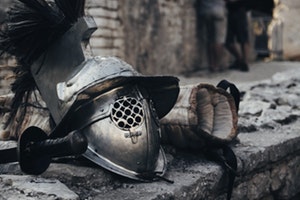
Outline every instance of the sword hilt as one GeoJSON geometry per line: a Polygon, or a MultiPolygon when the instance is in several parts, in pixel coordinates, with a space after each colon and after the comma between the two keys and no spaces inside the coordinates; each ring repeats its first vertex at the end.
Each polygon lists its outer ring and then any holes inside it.
{"type": "Polygon", "coordinates": [[[26,129],[22,134],[18,142],[18,158],[20,166],[22,171],[28,174],[33,174],[37,175],[43,173],[49,166],[51,162],[51,158],[56,157],[60,157],[73,155],[77,155],[81,154],[85,152],[87,148],[87,140],[85,136],[78,131],[72,131],[66,136],[62,138],[53,139],[49,139],[46,133],[42,129],[33,126],[26,129]]]}

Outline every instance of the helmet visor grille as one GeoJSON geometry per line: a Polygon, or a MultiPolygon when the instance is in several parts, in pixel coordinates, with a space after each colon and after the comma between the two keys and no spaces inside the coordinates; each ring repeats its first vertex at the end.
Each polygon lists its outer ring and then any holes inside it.
{"type": "Polygon", "coordinates": [[[131,97],[123,97],[117,100],[116,100],[112,107],[111,116],[112,121],[114,122],[117,127],[123,130],[129,130],[133,128],[135,128],[139,126],[143,123],[144,115],[143,107],[141,102],[135,98],[131,97]]]}

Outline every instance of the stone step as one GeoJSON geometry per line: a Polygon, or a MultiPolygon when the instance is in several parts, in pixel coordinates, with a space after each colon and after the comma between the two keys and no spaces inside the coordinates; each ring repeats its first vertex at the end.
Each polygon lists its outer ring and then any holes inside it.
{"type": "MultiPolygon", "coordinates": [[[[296,97],[300,96],[300,74],[298,70],[276,74],[271,80],[249,84],[241,88],[243,95],[242,107],[240,111],[238,142],[232,146],[238,158],[238,176],[235,182],[232,196],[232,200],[248,199],[269,200],[281,199],[286,200],[292,200],[299,199],[300,191],[300,125],[299,112],[300,108],[296,97]]],[[[170,199],[195,199],[218,200],[225,199],[226,195],[227,177],[220,165],[214,162],[207,160],[201,152],[184,152],[171,147],[165,146],[168,162],[168,168],[165,177],[175,182],[173,184],[163,181],[148,183],[133,181],[113,174],[87,161],[81,157],[60,159],[50,165],[49,169],[38,177],[46,183],[53,180],[58,180],[82,199],[104,199],[108,200],[127,199],[153,200],[170,199]]],[[[25,182],[30,182],[37,177],[25,175],[21,172],[18,163],[0,164],[0,174],[6,175],[3,185],[0,189],[0,195],[13,195],[8,191],[14,191],[16,186],[18,191],[24,191],[23,184],[5,184],[11,175],[13,179],[17,175],[24,178],[25,182]]],[[[1,141],[0,148],[6,148],[10,145],[15,146],[16,142],[11,141],[7,142],[1,141]]],[[[25,192],[21,199],[31,199],[30,194],[25,192]]],[[[40,197],[44,198],[46,193],[42,193],[40,197]]],[[[51,195],[53,191],[49,191],[47,195],[51,195]]],[[[79,198],[74,195],[74,199],[79,198]]]]}

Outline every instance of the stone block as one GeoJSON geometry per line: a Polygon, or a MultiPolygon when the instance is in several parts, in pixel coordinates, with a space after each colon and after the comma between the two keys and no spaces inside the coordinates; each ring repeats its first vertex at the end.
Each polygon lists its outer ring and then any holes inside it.
{"type": "Polygon", "coordinates": [[[74,192],[69,189],[63,184],[59,181],[54,179],[45,179],[37,177],[29,176],[21,175],[23,176],[15,175],[0,175],[0,181],[1,191],[0,198],[3,199],[40,199],[51,200],[55,199],[68,200],[79,200],[79,196],[74,192]]]}

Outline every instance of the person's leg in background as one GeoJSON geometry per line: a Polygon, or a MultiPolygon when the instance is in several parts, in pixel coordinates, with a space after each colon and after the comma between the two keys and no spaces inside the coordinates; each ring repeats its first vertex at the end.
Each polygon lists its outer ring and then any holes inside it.
{"type": "Polygon", "coordinates": [[[229,67],[229,69],[238,69],[242,71],[248,71],[248,60],[249,48],[248,25],[246,12],[244,9],[240,9],[234,13],[230,13],[228,14],[227,25],[227,32],[225,45],[227,49],[233,56],[235,60],[234,61],[229,67]],[[240,45],[240,50],[238,47],[235,40],[236,38],[239,45],[240,45]]]}
{"type": "Polygon", "coordinates": [[[208,68],[210,72],[214,72],[217,71],[217,54],[216,50],[217,46],[215,38],[216,38],[216,31],[213,19],[211,15],[209,19],[207,19],[206,29],[207,28],[206,36],[207,42],[207,52],[208,64],[208,68]]]}
{"type": "Polygon", "coordinates": [[[249,47],[250,49],[249,41],[249,37],[248,22],[247,13],[244,7],[239,10],[238,16],[239,16],[237,20],[237,40],[241,47],[241,63],[240,70],[243,71],[249,71],[248,63],[249,47]]]}
{"type": "Polygon", "coordinates": [[[213,16],[208,24],[207,23],[208,30],[207,34],[208,38],[208,58],[209,68],[210,72],[215,72],[223,70],[221,64],[221,62],[223,54],[223,48],[225,37],[224,39],[225,33],[224,35],[223,31],[226,26],[225,25],[225,16],[222,18],[215,17],[213,16]]]}

